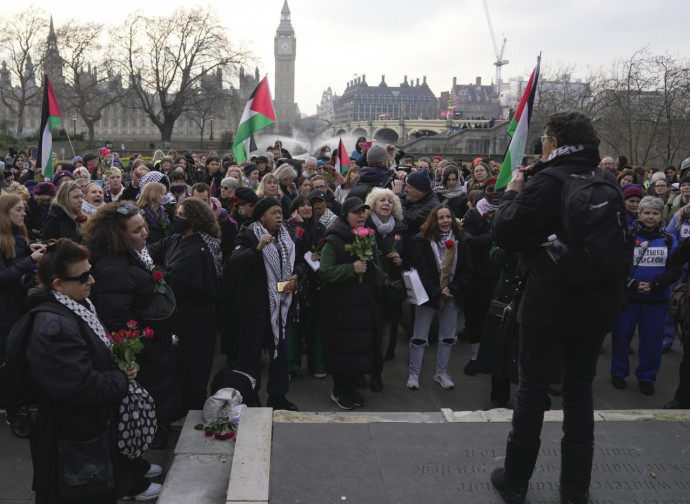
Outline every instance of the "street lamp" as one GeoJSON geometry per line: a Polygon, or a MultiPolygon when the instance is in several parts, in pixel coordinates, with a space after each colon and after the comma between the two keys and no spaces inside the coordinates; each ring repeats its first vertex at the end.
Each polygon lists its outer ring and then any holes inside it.
{"type": "Polygon", "coordinates": [[[212,141],[214,140],[213,132],[213,128],[214,116],[212,113],[209,117],[210,125],[210,133],[209,140],[212,141]]]}
{"type": "Polygon", "coordinates": [[[77,117],[75,112],[72,116],[73,128],[73,137],[76,137],[76,127],[77,117]]]}

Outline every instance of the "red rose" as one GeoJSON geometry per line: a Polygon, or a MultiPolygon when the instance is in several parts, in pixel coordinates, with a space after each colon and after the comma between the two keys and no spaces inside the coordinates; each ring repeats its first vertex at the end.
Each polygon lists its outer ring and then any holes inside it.
{"type": "Polygon", "coordinates": [[[151,339],[154,337],[154,332],[151,328],[147,327],[146,327],[143,332],[144,337],[151,339]]]}
{"type": "Polygon", "coordinates": [[[152,274],[152,278],[154,282],[158,282],[162,280],[164,276],[163,272],[160,270],[155,270],[152,274]]]}
{"type": "Polygon", "coordinates": [[[321,237],[319,239],[318,237],[317,244],[319,245],[323,244],[325,242],[325,238],[321,237]]]}
{"type": "Polygon", "coordinates": [[[78,223],[83,223],[87,221],[87,217],[83,215],[79,215],[75,217],[75,221],[78,223]]]}
{"type": "Polygon", "coordinates": [[[213,434],[211,430],[209,429],[205,429],[205,436],[207,437],[211,437],[213,434]]]}
{"type": "Polygon", "coordinates": [[[640,240],[636,240],[635,242],[635,246],[640,246],[640,240]]]}
{"type": "Polygon", "coordinates": [[[486,219],[489,217],[489,214],[487,213],[483,213],[482,216],[485,220],[486,219]]]}
{"type": "Polygon", "coordinates": [[[129,320],[126,325],[130,329],[132,329],[136,328],[137,324],[137,321],[133,320],[129,320]]]}
{"type": "Polygon", "coordinates": [[[444,242],[445,247],[449,249],[453,248],[455,245],[455,241],[451,239],[449,239],[444,242]]]}
{"type": "Polygon", "coordinates": [[[295,234],[299,239],[303,239],[305,233],[304,228],[303,228],[299,226],[295,228],[295,234]]]}

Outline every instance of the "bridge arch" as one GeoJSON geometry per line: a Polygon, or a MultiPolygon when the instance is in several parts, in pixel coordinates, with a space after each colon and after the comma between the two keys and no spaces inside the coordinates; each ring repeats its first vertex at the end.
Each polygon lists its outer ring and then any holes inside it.
{"type": "Polygon", "coordinates": [[[374,135],[374,139],[377,143],[382,144],[394,144],[398,142],[399,138],[398,132],[393,129],[384,127],[379,129],[375,131],[374,135]]]}
{"type": "Polygon", "coordinates": [[[367,130],[360,127],[356,128],[352,131],[352,136],[357,137],[363,136],[364,137],[368,137],[368,134],[367,130]]]}
{"type": "Polygon", "coordinates": [[[344,129],[340,128],[335,132],[335,136],[340,137],[345,136],[347,135],[347,131],[344,129]]]}

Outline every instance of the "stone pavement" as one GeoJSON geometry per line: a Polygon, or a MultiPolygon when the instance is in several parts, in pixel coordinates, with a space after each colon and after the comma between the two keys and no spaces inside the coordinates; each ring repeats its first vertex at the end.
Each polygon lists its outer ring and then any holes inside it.
{"type": "MultiPolygon", "coordinates": [[[[468,377],[461,373],[470,352],[468,345],[461,342],[455,347],[450,367],[456,386],[454,390],[444,390],[431,380],[435,364],[435,345],[430,346],[426,352],[419,390],[411,391],[405,388],[408,351],[405,336],[401,335],[395,360],[386,362],[383,376],[384,391],[376,395],[368,390],[361,391],[369,404],[353,413],[359,415],[382,413],[379,418],[403,421],[402,425],[369,423],[340,427],[351,429],[371,450],[389,442],[412,453],[415,446],[420,456],[399,460],[406,472],[412,470],[410,464],[434,464],[440,467],[468,446],[463,436],[469,427],[447,424],[449,420],[462,420],[466,412],[481,410],[489,399],[490,381],[487,375],[468,377]],[[414,436],[423,427],[425,436],[414,436]],[[439,456],[434,459],[430,455],[438,452],[439,456]],[[414,446],[408,444],[417,438],[414,446]]],[[[609,385],[610,340],[606,340],[600,360],[594,390],[594,405],[597,410],[658,410],[672,397],[677,385],[680,351],[677,341],[672,352],[664,355],[661,371],[656,382],[656,396],[645,396],[640,393],[634,378],[628,380],[628,388],[622,392],[609,385]]],[[[25,504],[33,501],[31,486],[32,469],[28,441],[13,437],[4,422],[0,422],[0,504],[25,504]]],[[[635,422],[622,427],[627,434],[616,437],[619,424],[597,424],[597,440],[619,447],[647,437],[669,452],[686,443],[682,456],[687,468],[689,455],[687,424],[667,422],[635,422]],[[668,446],[662,439],[681,440],[668,446]]],[[[302,412],[321,412],[316,416],[310,415],[308,421],[347,422],[350,415],[342,413],[330,399],[331,379],[314,379],[303,370],[292,382],[288,398],[297,404],[302,412]]],[[[327,426],[274,423],[274,455],[278,458],[282,450],[283,433],[293,429],[301,431],[296,445],[286,445],[293,464],[289,471],[298,471],[301,466],[310,467],[308,453],[321,451],[334,460],[347,458],[328,449],[318,450],[309,444],[319,441],[314,433],[321,432],[327,438],[348,437],[329,433],[327,426]]],[[[337,494],[338,503],[343,496],[350,502],[407,502],[387,487],[396,483],[389,474],[407,474],[400,467],[393,469],[382,467],[379,486],[387,492],[386,500],[354,500],[354,493],[333,492],[329,497],[337,494]]],[[[471,429],[487,429],[486,440],[474,444],[474,449],[493,449],[502,457],[509,424],[471,426],[471,429]]],[[[165,450],[150,450],[145,457],[151,461],[162,465],[168,471],[177,439],[174,435],[165,450]]],[[[557,447],[558,424],[547,424],[544,449],[557,447]]],[[[280,499],[301,498],[281,491],[288,483],[271,487],[271,502],[297,502],[280,499]]],[[[476,500],[457,499],[453,502],[497,502],[495,494],[478,492],[476,500]]],[[[657,497],[658,502],[690,502],[690,491],[685,498],[666,498],[663,490],[657,497]]],[[[645,463],[666,463],[660,453],[654,452],[645,463]]],[[[474,451],[464,464],[481,464],[468,459],[480,461],[482,452],[474,451]]],[[[349,463],[357,467],[362,455],[352,449],[353,458],[349,463]]],[[[554,410],[561,410],[560,397],[552,397],[554,410]]],[[[473,421],[485,417],[480,412],[464,419],[473,421]]],[[[353,479],[348,488],[354,488],[365,483],[353,479]]],[[[441,501],[433,500],[433,492],[423,499],[430,504],[441,501]]],[[[641,495],[639,502],[655,502],[650,497],[641,495]]],[[[608,502],[629,502],[607,496],[608,502]]],[[[333,479],[322,481],[325,488],[332,484],[333,479]]],[[[547,492],[543,496],[547,503],[553,496],[547,492]]],[[[606,453],[599,453],[603,463],[607,462],[606,453]]],[[[272,470],[271,477],[275,480],[281,476],[272,470]]],[[[216,366],[222,365],[222,356],[218,356],[216,366]]],[[[346,479],[341,471],[333,477],[346,479]]],[[[302,498],[299,502],[322,502],[302,498]]],[[[634,369],[636,358],[634,354],[630,359],[634,369]]],[[[274,470],[281,465],[276,457],[274,470]]],[[[550,475],[548,481],[556,481],[557,477],[550,475]]],[[[342,449],[349,450],[347,442],[342,449]]],[[[478,436],[471,436],[473,443],[478,436]]],[[[163,482],[165,474],[158,481],[163,482]]]]}

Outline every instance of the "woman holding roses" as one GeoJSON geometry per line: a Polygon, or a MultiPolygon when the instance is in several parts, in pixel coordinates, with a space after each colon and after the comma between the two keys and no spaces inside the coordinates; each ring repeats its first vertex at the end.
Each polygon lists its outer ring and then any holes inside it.
{"type": "Polygon", "coordinates": [[[461,304],[467,293],[472,273],[472,259],[470,249],[451,210],[446,205],[437,205],[431,212],[412,241],[412,266],[418,270],[421,282],[429,297],[429,301],[416,308],[413,334],[410,343],[410,360],[407,387],[414,390],[419,388],[419,379],[425,347],[428,343],[428,335],[434,316],[438,314],[439,324],[439,337],[436,372],[433,378],[443,389],[454,389],[454,384],[448,372],[448,365],[452,347],[456,341],[457,318],[461,304]]]}
{"type": "MultiPolygon", "coordinates": [[[[302,357],[302,339],[305,343],[307,352],[307,363],[310,374],[318,378],[326,377],[323,361],[322,334],[319,321],[320,293],[319,271],[307,266],[298,291],[298,308],[295,313],[290,340],[290,373],[295,374],[300,370],[302,357]]],[[[287,222],[287,227],[291,234],[296,246],[296,254],[300,257],[304,257],[308,254],[312,261],[320,260],[320,252],[325,241],[326,233],[326,227],[314,217],[312,201],[303,195],[299,195],[293,200],[289,210],[290,217],[287,222]]]]}
{"type": "MultiPolygon", "coordinates": [[[[140,367],[138,381],[155,400],[158,425],[166,425],[182,415],[178,389],[175,379],[171,333],[174,327],[174,304],[160,302],[165,293],[160,293],[163,272],[154,268],[146,248],[148,233],[145,221],[139,209],[131,202],[121,202],[108,205],[92,216],[84,231],[91,253],[92,271],[96,284],[92,287],[90,296],[106,329],[112,333],[126,328],[128,321],[135,320],[140,328],[149,327],[154,330],[154,338],[144,340],[145,348],[136,358],[140,367]]],[[[159,428],[153,447],[157,447],[165,443],[165,432],[159,428]]]]}
{"type": "Polygon", "coordinates": [[[372,261],[378,262],[378,252],[375,239],[370,246],[370,260],[363,260],[361,255],[354,252],[356,242],[363,241],[369,234],[364,226],[368,207],[360,198],[352,197],[345,200],[341,216],[334,220],[327,229],[326,242],[321,253],[320,274],[322,284],[321,303],[322,328],[324,337],[324,358],[326,371],[333,375],[334,385],[331,398],[341,409],[348,410],[366,405],[364,399],[356,389],[357,376],[373,373],[374,333],[379,319],[375,293],[376,273],[372,261]]]}
{"type": "Polygon", "coordinates": [[[405,267],[409,267],[410,253],[410,245],[407,230],[407,225],[402,222],[402,209],[399,198],[389,189],[375,188],[367,195],[366,204],[371,208],[367,213],[366,227],[374,229],[379,256],[379,262],[387,273],[391,285],[381,294],[381,331],[376,334],[378,342],[375,346],[374,359],[374,372],[371,379],[370,388],[375,392],[382,390],[381,374],[383,367],[383,360],[393,358],[398,336],[398,325],[401,315],[402,300],[405,290],[402,279],[402,271],[405,267]]]}

